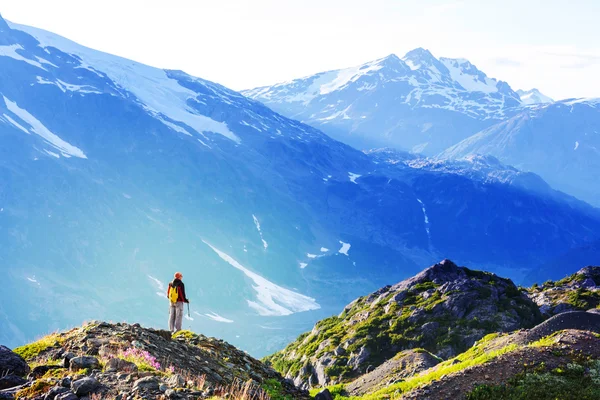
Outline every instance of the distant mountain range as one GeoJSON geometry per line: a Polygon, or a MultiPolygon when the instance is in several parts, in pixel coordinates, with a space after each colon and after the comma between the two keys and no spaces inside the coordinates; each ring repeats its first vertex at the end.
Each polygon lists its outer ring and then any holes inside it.
{"type": "Polygon", "coordinates": [[[551,186],[584,200],[600,208],[600,183],[597,178],[600,174],[600,99],[566,100],[526,109],[513,117],[478,133],[464,140],[441,153],[437,158],[460,158],[477,154],[491,155],[524,171],[534,171],[547,181],[551,186]]]}
{"type": "Polygon", "coordinates": [[[430,155],[434,155],[461,140],[516,113],[522,104],[518,94],[506,83],[488,77],[467,60],[446,58],[437,59],[427,50],[419,48],[409,52],[402,58],[393,55],[352,68],[330,71],[280,84],[243,91],[245,95],[260,101],[277,111],[319,128],[337,139],[360,148],[395,147],[430,155]]]}
{"type": "MultiPolygon", "coordinates": [[[[600,240],[600,211],[551,189],[539,177],[517,171],[489,158],[470,157],[465,161],[398,161],[405,157],[362,152],[333,139],[316,128],[278,114],[262,104],[222,86],[178,71],[163,70],[86,48],[52,33],[0,20],[0,233],[0,272],[4,286],[0,296],[0,342],[13,345],[54,330],[80,323],[82,319],[132,320],[155,326],[165,326],[167,307],[164,288],[176,270],[183,272],[192,309],[183,326],[227,339],[258,356],[276,350],[320,318],[327,316],[360,294],[411,275],[423,265],[445,257],[522,277],[538,265],[600,240]]],[[[392,80],[388,85],[407,85],[415,90],[411,101],[441,105],[426,109],[433,113],[456,113],[485,126],[520,106],[519,96],[505,84],[488,79],[460,60],[453,70],[443,62],[418,63],[417,52],[404,61],[390,57],[370,66],[380,71],[373,75],[361,70],[368,83],[386,86],[397,70],[415,71],[417,84],[392,80]],[[478,78],[472,83],[490,90],[476,98],[487,106],[468,106],[477,99],[449,77],[463,70],[478,78]],[[450,85],[444,93],[459,100],[455,111],[427,84],[437,71],[440,85],[450,85]]]]}
{"type": "Polygon", "coordinates": [[[600,183],[595,177],[600,176],[600,108],[598,99],[571,99],[556,102],[536,89],[514,92],[507,83],[490,78],[465,59],[435,58],[428,50],[416,49],[399,58],[394,55],[356,67],[326,72],[284,83],[243,91],[245,95],[258,100],[284,115],[298,119],[320,129],[341,141],[362,149],[389,147],[438,158],[459,158],[476,155],[494,156],[502,162],[539,175],[557,189],[578,197],[596,206],[600,206],[600,183]]]}

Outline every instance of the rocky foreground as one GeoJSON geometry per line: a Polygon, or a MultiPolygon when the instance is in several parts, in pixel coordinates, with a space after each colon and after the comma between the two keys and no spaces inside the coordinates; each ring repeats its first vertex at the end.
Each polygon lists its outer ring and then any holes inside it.
{"type": "Polygon", "coordinates": [[[338,400],[350,396],[365,397],[369,399],[406,398],[433,399],[591,398],[600,399],[600,267],[587,267],[562,280],[526,288],[516,287],[512,281],[487,272],[475,271],[444,260],[414,277],[357,299],[344,308],[341,314],[318,322],[312,331],[305,333],[283,350],[264,360],[304,389],[329,387],[338,400]],[[547,395],[533,394],[536,378],[557,384],[556,391],[548,390],[547,395]],[[579,390],[577,397],[567,394],[579,390]]]}
{"type": "Polygon", "coordinates": [[[110,324],[102,322],[94,322],[66,332],[50,335],[37,342],[18,348],[14,352],[5,347],[0,347],[0,399],[37,399],[54,400],[101,399],[198,399],[214,397],[281,398],[308,398],[308,393],[300,390],[271,368],[225,342],[217,339],[182,331],[172,337],[170,332],[143,328],[137,324],[110,324]]]}
{"type": "Polygon", "coordinates": [[[34,343],[15,349],[0,347],[0,399],[88,400],[101,399],[213,399],[276,400],[309,399],[308,389],[315,389],[316,400],[342,400],[347,398],[384,399],[459,399],[478,400],[501,399],[600,399],[600,267],[587,267],[557,282],[550,281],[528,288],[516,287],[512,281],[487,272],[474,271],[445,260],[411,278],[357,299],[344,308],[341,314],[321,321],[284,349],[261,362],[223,341],[186,331],[175,334],[134,325],[93,322],[67,332],[50,335],[34,343]]]}

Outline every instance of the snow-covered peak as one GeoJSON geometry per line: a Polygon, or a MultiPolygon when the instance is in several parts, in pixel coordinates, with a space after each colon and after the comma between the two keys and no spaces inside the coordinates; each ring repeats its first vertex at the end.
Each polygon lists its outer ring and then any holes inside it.
{"type": "Polygon", "coordinates": [[[452,80],[460,84],[464,89],[468,91],[488,93],[494,93],[498,92],[498,81],[487,77],[486,74],[477,69],[474,65],[467,60],[462,58],[456,59],[442,57],[440,60],[447,68],[452,80]]]}
{"type": "Polygon", "coordinates": [[[439,62],[432,54],[429,50],[421,48],[417,48],[408,52],[402,59],[412,70],[417,70],[422,68],[426,68],[431,66],[435,66],[439,62]]]}
{"type": "Polygon", "coordinates": [[[526,105],[540,104],[551,103],[555,101],[553,99],[543,94],[542,94],[538,89],[534,88],[526,91],[524,90],[517,90],[517,93],[520,97],[522,103],[526,105]]]}

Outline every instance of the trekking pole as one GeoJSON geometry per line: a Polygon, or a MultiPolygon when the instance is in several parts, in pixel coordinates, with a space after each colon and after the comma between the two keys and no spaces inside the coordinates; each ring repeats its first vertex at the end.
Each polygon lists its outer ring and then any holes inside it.
{"type": "Polygon", "coordinates": [[[187,303],[188,309],[188,317],[191,318],[190,313],[189,302],[187,303]]]}

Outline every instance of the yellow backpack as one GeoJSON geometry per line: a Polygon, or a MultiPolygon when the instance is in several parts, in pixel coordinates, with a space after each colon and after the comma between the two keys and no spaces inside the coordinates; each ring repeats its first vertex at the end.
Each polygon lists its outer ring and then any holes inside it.
{"type": "Polygon", "coordinates": [[[175,303],[178,301],[179,297],[178,288],[174,286],[170,286],[169,288],[169,292],[168,297],[171,302],[171,303],[175,303]]]}

